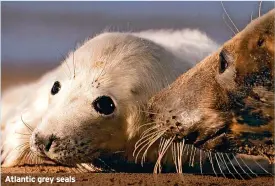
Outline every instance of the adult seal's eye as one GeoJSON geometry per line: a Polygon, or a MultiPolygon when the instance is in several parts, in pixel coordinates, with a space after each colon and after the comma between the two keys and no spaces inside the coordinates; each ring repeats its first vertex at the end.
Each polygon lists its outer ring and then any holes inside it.
{"type": "Polygon", "coordinates": [[[56,83],[55,81],[51,90],[51,94],[54,95],[58,93],[61,88],[61,85],[59,81],[56,81],[56,83]]]}
{"type": "Polygon", "coordinates": [[[112,99],[108,96],[101,96],[97,98],[92,104],[95,110],[99,113],[104,115],[108,115],[112,114],[115,110],[115,108],[116,108],[114,103],[112,99]]]}
{"type": "Polygon", "coordinates": [[[228,68],[229,64],[230,63],[232,59],[231,58],[227,52],[228,51],[222,50],[219,55],[219,73],[222,73],[228,68]]]}

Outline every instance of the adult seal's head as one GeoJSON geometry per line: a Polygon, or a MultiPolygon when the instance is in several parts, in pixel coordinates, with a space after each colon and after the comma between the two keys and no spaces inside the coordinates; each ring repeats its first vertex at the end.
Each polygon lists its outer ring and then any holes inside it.
{"type": "MultiPolygon", "coordinates": [[[[205,59],[180,77],[168,87],[153,97],[150,101],[148,115],[149,123],[152,123],[151,128],[147,130],[147,135],[156,134],[155,137],[150,139],[151,143],[159,142],[160,146],[160,152],[164,154],[167,149],[171,147],[176,159],[182,151],[176,149],[183,149],[183,141],[186,144],[191,144],[189,151],[194,157],[196,148],[202,149],[207,152],[232,153],[241,153],[251,155],[261,155],[266,157],[272,162],[274,162],[274,32],[274,9],[265,15],[253,21],[242,31],[233,38],[227,42],[216,52],[205,59]]],[[[217,162],[223,162],[222,157],[217,157],[213,156],[217,162]]]]}

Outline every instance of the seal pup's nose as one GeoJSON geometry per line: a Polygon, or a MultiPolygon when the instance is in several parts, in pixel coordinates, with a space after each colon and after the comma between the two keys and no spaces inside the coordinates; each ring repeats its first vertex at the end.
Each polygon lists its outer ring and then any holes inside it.
{"type": "Polygon", "coordinates": [[[52,135],[43,136],[43,135],[37,132],[38,133],[33,134],[31,138],[31,149],[36,152],[43,156],[46,155],[44,154],[50,151],[51,147],[53,147],[54,143],[57,138],[52,134],[52,135]]]}
{"type": "Polygon", "coordinates": [[[45,146],[44,150],[48,152],[50,149],[53,143],[56,138],[52,135],[45,141],[45,146]]]}

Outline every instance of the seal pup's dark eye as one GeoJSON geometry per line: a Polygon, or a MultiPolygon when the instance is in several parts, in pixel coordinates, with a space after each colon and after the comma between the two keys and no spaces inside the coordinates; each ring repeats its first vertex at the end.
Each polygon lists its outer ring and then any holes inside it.
{"type": "Polygon", "coordinates": [[[54,95],[58,93],[61,87],[61,85],[59,81],[56,81],[56,83],[55,81],[51,90],[51,94],[54,95]]]}
{"type": "Polygon", "coordinates": [[[94,108],[98,113],[106,115],[109,115],[113,113],[115,109],[115,105],[112,99],[108,96],[101,96],[97,98],[92,104],[94,108]]]}
{"type": "Polygon", "coordinates": [[[229,54],[228,56],[227,51],[223,50],[222,50],[219,55],[219,73],[222,73],[228,68],[229,64],[229,63],[231,59],[229,59],[229,54]]]}

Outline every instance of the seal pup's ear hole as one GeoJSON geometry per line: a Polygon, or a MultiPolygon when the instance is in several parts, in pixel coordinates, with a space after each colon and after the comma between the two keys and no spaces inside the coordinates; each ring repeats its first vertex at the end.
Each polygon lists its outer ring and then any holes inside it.
{"type": "Polygon", "coordinates": [[[59,81],[55,81],[51,89],[51,94],[53,95],[57,94],[60,90],[61,89],[61,85],[59,81]]]}
{"type": "Polygon", "coordinates": [[[233,59],[230,55],[226,50],[222,50],[219,55],[219,72],[220,74],[224,72],[229,66],[233,61],[233,59]]]}
{"type": "Polygon", "coordinates": [[[107,96],[101,96],[97,98],[93,101],[92,105],[95,110],[100,114],[105,115],[109,115],[113,113],[115,111],[116,107],[114,103],[114,102],[111,97],[107,96]]]}

